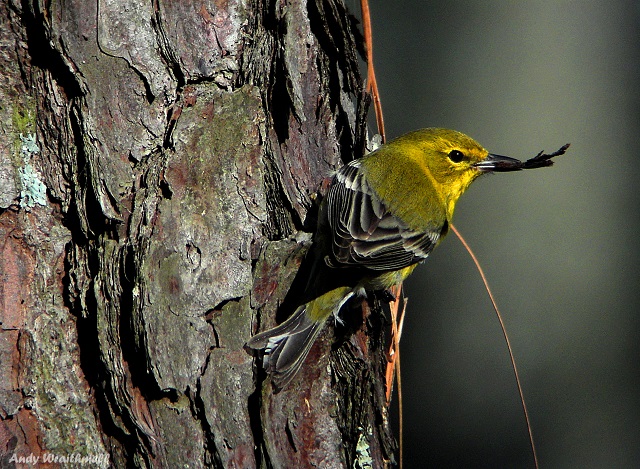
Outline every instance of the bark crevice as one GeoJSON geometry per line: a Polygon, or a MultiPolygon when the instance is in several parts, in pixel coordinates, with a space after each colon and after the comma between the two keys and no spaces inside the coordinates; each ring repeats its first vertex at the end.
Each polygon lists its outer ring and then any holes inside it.
{"type": "MultiPolygon", "coordinates": [[[[16,434],[11,451],[107,453],[112,467],[179,467],[187,462],[197,467],[353,467],[364,427],[369,446],[386,448],[373,455],[386,460],[392,447],[373,441],[387,436],[381,401],[366,395],[380,392],[373,384],[379,377],[371,356],[358,352],[361,342],[333,346],[333,328],[329,327],[312,350],[295,386],[274,395],[264,372],[242,346],[257,328],[274,324],[293,284],[307,283],[300,269],[314,229],[317,207],[333,170],[358,155],[365,141],[362,81],[358,69],[356,24],[340,0],[282,2],[267,0],[213,2],[196,6],[182,2],[123,0],[68,2],[12,2],[10,14],[0,7],[1,27],[10,22],[16,43],[14,66],[0,71],[33,95],[33,121],[10,131],[36,133],[40,151],[33,159],[47,188],[49,204],[23,213],[15,202],[0,213],[0,231],[9,244],[1,251],[0,268],[15,285],[25,284],[25,305],[10,332],[13,345],[5,353],[20,364],[8,406],[12,415],[0,414],[0,424],[16,434]],[[337,358],[349,364],[334,370],[339,382],[332,382],[330,369],[337,358]],[[22,270],[7,268],[18,252],[22,270]],[[20,428],[38,435],[19,435],[20,428]],[[37,439],[43,447],[29,447],[37,439]]],[[[0,144],[1,168],[12,167],[14,158],[0,144]]],[[[10,103],[20,116],[29,116],[27,99],[10,103]]],[[[7,95],[0,83],[0,100],[7,95]]]]}

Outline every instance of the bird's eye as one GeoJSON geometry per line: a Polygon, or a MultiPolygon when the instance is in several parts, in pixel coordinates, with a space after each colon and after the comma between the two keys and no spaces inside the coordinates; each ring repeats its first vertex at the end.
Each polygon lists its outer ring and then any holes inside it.
{"type": "Polygon", "coordinates": [[[464,155],[461,151],[457,150],[452,150],[448,155],[449,159],[453,162],[455,163],[459,163],[464,159],[464,155]]]}

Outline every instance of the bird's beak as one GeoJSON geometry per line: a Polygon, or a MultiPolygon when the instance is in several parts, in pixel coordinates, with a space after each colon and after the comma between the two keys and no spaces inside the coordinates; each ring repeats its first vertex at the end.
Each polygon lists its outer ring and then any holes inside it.
{"type": "Polygon", "coordinates": [[[474,164],[474,167],[483,172],[500,172],[517,171],[523,169],[523,163],[519,160],[509,157],[493,154],[488,154],[486,159],[474,164]]]}

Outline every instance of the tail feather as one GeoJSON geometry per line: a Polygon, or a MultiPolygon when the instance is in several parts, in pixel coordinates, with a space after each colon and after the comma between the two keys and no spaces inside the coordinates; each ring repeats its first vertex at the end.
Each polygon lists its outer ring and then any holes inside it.
{"type": "Polygon", "coordinates": [[[272,381],[276,390],[284,389],[303,364],[313,344],[332,314],[337,318],[341,307],[355,294],[351,287],[338,287],[297,308],[293,315],[280,325],[254,336],[247,342],[246,347],[264,352],[263,364],[266,370],[270,373],[272,381]]]}
{"type": "Polygon", "coordinates": [[[279,326],[256,335],[247,342],[246,346],[256,350],[263,350],[265,355],[263,361],[265,369],[270,373],[273,384],[278,391],[287,386],[303,364],[312,346],[327,320],[314,321],[310,319],[307,313],[307,305],[302,305],[295,311],[293,315],[279,326]]]}

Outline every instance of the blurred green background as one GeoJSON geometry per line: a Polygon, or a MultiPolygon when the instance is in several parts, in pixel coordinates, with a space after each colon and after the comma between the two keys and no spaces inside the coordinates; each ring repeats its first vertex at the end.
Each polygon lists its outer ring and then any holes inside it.
{"type": "MultiPolygon", "coordinates": [[[[550,152],[571,141],[570,151],[551,168],[482,177],[462,198],[453,221],[474,249],[489,278],[510,335],[529,409],[542,468],[640,468],[640,282],[639,278],[640,138],[640,3],[636,1],[600,1],[454,2],[370,0],[373,25],[375,62],[389,139],[420,127],[441,126],[460,130],[475,138],[490,151],[526,160],[544,149],[550,152]]],[[[402,344],[405,435],[405,468],[444,467],[533,467],[526,430],[504,340],[477,271],[456,237],[452,233],[405,284],[409,302],[402,344]]],[[[351,0],[350,9],[359,12],[359,2],[351,0]]]]}

